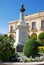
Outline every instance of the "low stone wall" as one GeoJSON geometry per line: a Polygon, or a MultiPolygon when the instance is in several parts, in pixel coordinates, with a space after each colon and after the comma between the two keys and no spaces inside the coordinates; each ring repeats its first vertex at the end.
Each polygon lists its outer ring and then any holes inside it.
{"type": "Polygon", "coordinates": [[[0,65],[44,65],[44,61],[42,62],[35,62],[23,63],[0,63],[0,65]]]}

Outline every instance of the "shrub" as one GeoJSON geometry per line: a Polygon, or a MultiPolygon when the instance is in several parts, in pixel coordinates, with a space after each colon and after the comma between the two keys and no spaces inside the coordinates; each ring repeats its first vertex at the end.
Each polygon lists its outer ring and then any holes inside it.
{"type": "Polygon", "coordinates": [[[44,46],[39,46],[38,48],[40,53],[44,53],[44,46]]]}
{"type": "Polygon", "coordinates": [[[44,43],[39,39],[37,39],[37,41],[39,46],[44,46],[44,43]]]}
{"type": "Polygon", "coordinates": [[[12,56],[15,51],[15,49],[13,45],[14,45],[12,40],[9,39],[7,35],[0,35],[0,60],[3,61],[10,61],[10,57],[12,56]]]}
{"type": "Polygon", "coordinates": [[[0,60],[3,61],[10,61],[10,57],[12,56],[15,51],[15,48],[12,47],[10,43],[6,43],[4,46],[4,44],[2,45],[1,43],[0,47],[0,51],[1,49],[0,54],[0,60]],[[3,46],[3,47],[2,48],[2,46],[3,46]]]}
{"type": "Polygon", "coordinates": [[[43,38],[44,40],[44,32],[43,32],[39,34],[38,39],[42,40],[43,38]]]}
{"type": "Polygon", "coordinates": [[[28,33],[28,39],[30,39],[30,35],[28,33]]]}
{"type": "Polygon", "coordinates": [[[38,43],[36,42],[36,38],[32,37],[33,38],[28,39],[24,46],[23,51],[24,54],[28,57],[32,56],[33,57],[37,55],[38,51],[38,43]]]}
{"type": "Polygon", "coordinates": [[[31,37],[35,37],[37,40],[37,34],[36,33],[33,33],[32,32],[31,37]]]}

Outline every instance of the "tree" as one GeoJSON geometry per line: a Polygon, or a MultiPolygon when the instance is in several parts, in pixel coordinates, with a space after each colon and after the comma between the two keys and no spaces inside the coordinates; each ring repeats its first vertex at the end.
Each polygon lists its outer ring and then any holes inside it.
{"type": "Polygon", "coordinates": [[[32,56],[33,57],[37,55],[38,51],[38,43],[36,42],[36,38],[32,37],[29,39],[28,39],[24,46],[23,51],[24,54],[28,57],[32,56]]]}
{"type": "Polygon", "coordinates": [[[0,35],[0,60],[3,61],[10,61],[10,57],[15,53],[15,50],[13,40],[10,40],[7,35],[0,35]]]}

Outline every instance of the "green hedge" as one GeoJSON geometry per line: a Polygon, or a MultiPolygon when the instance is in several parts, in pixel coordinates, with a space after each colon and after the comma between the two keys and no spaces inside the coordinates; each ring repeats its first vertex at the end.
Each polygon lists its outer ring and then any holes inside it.
{"type": "Polygon", "coordinates": [[[24,46],[23,51],[24,54],[28,57],[32,56],[33,57],[37,55],[38,51],[38,43],[36,42],[36,38],[32,37],[29,39],[28,39],[24,46]]]}
{"type": "Polygon", "coordinates": [[[38,35],[38,39],[42,40],[43,38],[44,40],[44,32],[43,32],[38,35]]]}
{"type": "Polygon", "coordinates": [[[44,42],[43,44],[42,40],[38,39],[37,40],[39,46],[44,46],[44,42]]]}

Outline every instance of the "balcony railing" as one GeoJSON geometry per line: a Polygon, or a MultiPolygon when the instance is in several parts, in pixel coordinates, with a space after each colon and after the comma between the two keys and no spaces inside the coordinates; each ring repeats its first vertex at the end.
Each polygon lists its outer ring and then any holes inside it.
{"type": "Polygon", "coordinates": [[[10,30],[10,33],[16,33],[16,31],[14,30],[10,30]]]}
{"type": "Polygon", "coordinates": [[[44,31],[44,28],[41,27],[40,30],[44,31]]]}
{"type": "Polygon", "coordinates": [[[31,28],[32,33],[33,32],[36,32],[37,30],[37,28],[33,29],[31,28]]]}

